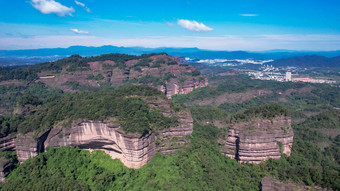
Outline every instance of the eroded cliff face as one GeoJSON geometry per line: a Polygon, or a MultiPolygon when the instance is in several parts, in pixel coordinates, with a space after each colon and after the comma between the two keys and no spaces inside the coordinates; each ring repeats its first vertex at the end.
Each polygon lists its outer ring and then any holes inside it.
{"type": "Polygon", "coordinates": [[[46,131],[35,136],[33,132],[22,135],[18,134],[15,140],[15,149],[17,154],[18,160],[21,163],[25,162],[26,160],[30,158],[38,155],[38,153],[44,152],[44,143],[46,139],[50,132],[50,130],[46,131]]]}
{"type": "Polygon", "coordinates": [[[228,131],[228,137],[223,150],[224,153],[231,158],[238,160],[240,162],[259,163],[267,160],[271,158],[275,159],[279,159],[283,153],[290,157],[293,142],[293,138],[294,134],[291,125],[291,119],[288,117],[281,116],[270,120],[268,119],[255,119],[251,121],[247,122],[238,123],[231,126],[228,131]]]}
{"type": "Polygon", "coordinates": [[[189,93],[195,89],[207,86],[208,84],[208,80],[206,79],[200,80],[202,81],[187,80],[182,83],[179,80],[175,79],[171,79],[170,82],[166,83],[166,85],[158,86],[157,89],[165,93],[166,97],[167,96],[170,100],[172,96],[178,94],[185,94],[189,93]]]}
{"type": "Polygon", "coordinates": [[[170,109],[170,105],[166,100],[160,99],[149,99],[144,98],[151,108],[157,107],[164,116],[176,116],[179,122],[177,126],[161,129],[156,129],[146,134],[142,135],[125,133],[121,129],[119,125],[111,121],[95,121],[85,120],[79,121],[68,128],[62,128],[57,126],[50,130],[37,136],[33,140],[33,133],[29,133],[25,135],[18,135],[15,141],[16,149],[19,161],[23,162],[29,158],[35,156],[39,153],[44,151],[46,147],[77,146],[82,149],[93,150],[102,150],[108,154],[114,159],[120,159],[128,168],[139,168],[145,164],[158,152],[165,154],[173,154],[178,149],[183,148],[184,144],[191,140],[187,137],[192,134],[193,128],[193,120],[189,111],[185,110],[175,111],[170,109]]]}
{"type": "Polygon", "coordinates": [[[67,146],[77,146],[82,149],[93,150],[102,150],[109,154],[113,159],[118,158],[129,168],[138,168],[142,166],[151,159],[154,154],[156,153],[155,138],[151,133],[144,136],[129,134],[119,131],[118,127],[111,126],[107,123],[98,121],[85,121],[74,125],[70,128],[62,128],[64,129],[56,128],[52,129],[45,143],[45,147],[50,146],[54,147],[67,146]]]}
{"type": "Polygon", "coordinates": [[[6,180],[6,176],[11,172],[13,168],[13,164],[8,161],[8,160],[1,158],[0,159],[0,182],[5,182],[6,180]]]}
{"type": "Polygon", "coordinates": [[[0,150],[3,151],[11,151],[15,150],[15,140],[16,136],[9,136],[11,135],[4,137],[0,138],[0,150]]]}

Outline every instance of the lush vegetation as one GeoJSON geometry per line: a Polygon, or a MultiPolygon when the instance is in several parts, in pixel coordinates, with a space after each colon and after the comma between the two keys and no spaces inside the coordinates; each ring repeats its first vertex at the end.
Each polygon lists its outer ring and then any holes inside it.
{"type": "Polygon", "coordinates": [[[237,114],[233,116],[231,120],[235,122],[248,121],[251,119],[258,118],[264,118],[271,119],[277,116],[286,116],[288,115],[288,111],[283,107],[278,104],[267,104],[269,105],[264,105],[248,109],[245,111],[238,113],[237,114]]]}
{"type": "MultiPolygon", "coordinates": [[[[11,173],[6,184],[1,185],[3,190],[54,190],[58,189],[67,190],[84,190],[88,189],[95,190],[203,190],[260,190],[260,180],[266,175],[270,175],[282,180],[290,180],[304,183],[308,185],[320,185],[338,190],[340,186],[339,165],[330,158],[328,152],[322,152],[321,149],[307,141],[296,139],[293,148],[292,154],[288,159],[285,155],[279,160],[270,160],[259,165],[251,164],[240,164],[220,153],[217,140],[221,130],[211,125],[201,125],[196,123],[191,143],[183,150],[174,155],[163,156],[157,153],[151,161],[141,168],[137,170],[127,168],[117,159],[113,160],[101,151],[96,151],[92,153],[74,148],[63,147],[56,149],[50,148],[44,153],[27,161],[11,173]]],[[[335,140],[339,142],[339,137],[335,140]]]]}
{"type": "Polygon", "coordinates": [[[37,73],[44,71],[57,71],[55,72],[61,71],[66,66],[66,70],[70,72],[82,70],[90,70],[90,66],[89,66],[88,62],[101,61],[111,60],[116,63],[113,67],[118,67],[123,66],[124,69],[125,67],[124,63],[129,60],[136,59],[142,59],[138,64],[143,65],[150,65],[144,61],[148,61],[148,57],[157,55],[166,54],[167,53],[158,53],[156,54],[144,54],[140,56],[131,55],[123,54],[105,54],[98,56],[86,57],[82,57],[76,54],[64,59],[62,59],[52,62],[48,62],[35,65],[31,66],[7,67],[6,68],[0,67],[0,82],[3,81],[15,79],[31,81],[37,78],[37,73]]]}
{"type": "Polygon", "coordinates": [[[192,141],[192,145],[172,156],[163,156],[159,154],[155,155],[151,161],[140,169],[136,170],[126,168],[117,159],[113,160],[101,151],[96,151],[91,154],[87,151],[82,151],[76,148],[68,148],[64,147],[57,149],[50,148],[44,153],[33,159],[30,159],[12,173],[8,178],[8,183],[4,184],[2,188],[6,190],[22,189],[39,190],[62,188],[69,190],[74,188],[73,186],[69,188],[59,184],[54,184],[53,178],[62,181],[67,179],[70,182],[74,182],[75,186],[82,188],[88,188],[94,190],[202,190],[258,190],[260,185],[259,183],[263,174],[259,166],[247,165],[242,165],[233,160],[229,159],[219,152],[217,148],[213,143],[218,133],[217,129],[212,126],[196,126],[198,131],[196,132],[195,137],[192,141]],[[79,187],[85,185],[85,187],[79,187]]]}
{"type": "MultiPolygon", "coordinates": [[[[238,93],[253,90],[265,89],[275,91],[284,91],[288,89],[301,88],[305,86],[305,84],[293,83],[280,83],[273,81],[252,80],[248,76],[244,76],[224,76],[212,77],[209,82],[214,84],[213,85],[198,89],[186,95],[175,95],[173,98],[176,102],[184,104],[185,103],[189,103],[194,101],[207,99],[215,97],[221,95],[225,93],[238,93]]],[[[192,74],[195,75],[197,74],[192,74]]]]}
{"type": "Polygon", "coordinates": [[[52,97],[63,94],[64,93],[60,90],[53,89],[48,87],[44,84],[40,82],[36,83],[32,83],[28,85],[16,85],[4,86],[0,86],[0,113],[4,114],[8,114],[13,113],[14,109],[19,105],[16,104],[22,105],[22,100],[20,101],[21,98],[26,95],[31,95],[39,98],[38,102],[43,101],[48,97],[52,97]]]}
{"type": "MultiPolygon", "coordinates": [[[[252,80],[245,76],[231,76],[223,77],[219,76],[210,78],[211,86],[198,89],[186,95],[177,95],[172,98],[177,103],[169,102],[173,111],[180,111],[185,104],[190,108],[194,121],[194,130],[191,143],[187,144],[185,149],[179,151],[174,155],[164,155],[156,154],[151,161],[139,169],[128,169],[117,159],[113,160],[107,155],[100,151],[89,152],[75,148],[62,147],[57,149],[48,148],[46,152],[28,160],[13,171],[9,176],[7,184],[0,184],[0,190],[260,190],[260,180],[267,175],[271,175],[282,181],[294,181],[310,186],[315,185],[340,190],[340,138],[339,131],[340,111],[333,107],[339,107],[340,103],[339,89],[324,85],[310,85],[295,83],[283,83],[268,81],[252,80]],[[221,141],[226,132],[226,128],[218,128],[209,122],[220,121],[228,124],[231,119],[237,121],[243,121],[253,117],[262,117],[271,118],[277,115],[287,115],[288,112],[293,116],[294,141],[291,157],[283,155],[280,160],[272,160],[259,164],[240,164],[222,154],[220,150],[223,145],[221,141]],[[270,90],[271,94],[250,98],[241,102],[231,102],[227,100],[219,105],[199,106],[202,100],[213,99],[224,94],[228,95],[232,93],[245,93],[250,90],[263,90],[270,90]],[[297,91],[308,87],[311,91],[297,91]]],[[[141,86],[121,87],[113,91],[81,92],[61,96],[51,97],[52,91],[41,88],[23,88],[17,87],[19,92],[13,102],[22,107],[30,105],[34,111],[25,116],[0,116],[1,136],[7,135],[11,133],[38,130],[42,127],[48,128],[61,121],[66,125],[78,119],[91,119],[102,120],[112,118],[127,132],[145,133],[156,128],[165,128],[178,122],[176,118],[165,117],[158,111],[148,106],[142,97],[165,97],[162,93],[154,89],[141,86]]],[[[140,84],[157,83],[157,80],[149,76],[141,79],[140,84]]],[[[13,154],[5,152],[3,156],[17,164],[13,154]]],[[[160,60],[154,63],[155,67],[166,62],[160,60]]],[[[115,62],[120,62],[129,58],[119,57],[115,62]]],[[[3,93],[12,88],[4,87],[3,93]]],[[[146,66],[143,62],[139,67],[146,66]]],[[[167,76],[166,80],[174,77],[167,76]]],[[[109,59],[104,56],[102,60],[109,59]]]]}
{"type": "MultiPolygon", "coordinates": [[[[165,99],[162,93],[154,89],[143,86],[126,86],[113,91],[91,92],[83,92],[72,94],[68,94],[49,99],[45,104],[38,107],[32,113],[22,118],[14,117],[8,118],[4,118],[2,124],[1,132],[5,135],[12,132],[20,132],[24,133],[32,131],[41,131],[52,127],[62,121],[64,126],[68,126],[73,122],[80,119],[99,120],[104,120],[110,118],[117,118],[116,122],[120,124],[123,130],[127,132],[144,134],[153,129],[156,128],[160,129],[169,127],[172,125],[177,125],[178,121],[176,117],[166,117],[158,111],[151,108],[148,105],[142,98],[146,96],[165,99]]],[[[31,105],[41,104],[35,96],[23,96],[21,104],[29,103],[31,105]]]]}

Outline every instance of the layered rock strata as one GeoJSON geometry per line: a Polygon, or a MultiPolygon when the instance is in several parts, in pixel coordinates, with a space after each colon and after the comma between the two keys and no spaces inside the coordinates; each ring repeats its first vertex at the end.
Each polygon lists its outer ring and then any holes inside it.
{"type": "Polygon", "coordinates": [[[281,116],[270,120],[268,119],[257,119],[247,122],[238,123],[231,126],[228,131],[228,137],[223,150],[224,153],[231,158],[238,160],[240,162],[259,163],[267,160],[271,158],[275,159],[279,159],[282,154],[287,154],[285,155],[290,156],[293,142],[293,138],[294,134],[291,125],[291,119],[288,117],[281,116]]]}
{"type": "Polygon", "coordinates": [[[6,177],[11,171],[13,167],[13,166],[8,160],[1,158],[0,159],[0,182],[4,182],[6,181],[6,177]]]}
{"type": "MultiPolygon", "coordinates": [[[[114,159],[120,159],[128,168],[139,168],[148,162],[157,151],[163,154],[173,154],[177,149],[181,148],[190,140],[187,136],[191,136],[193,129],[193,121],[191,115],[188,111],[184,110],[176,113],[179,122],[178,126],[152,131],[144,135],[130,134],[126,133],[121,130],[119,125],[106,121],[94,121],[84,120],[74,124],[69,128],[56,127],[42,134],[38,135],[35,140],[32,132],[25,135],[18,135],[15,141],[16,149],[19,162],[23,162],[29,158],[35,156],[39,153],[44,151],[46,147],[76,146],[82,149],[93,150],[102,150],[108,154],[114,159]]],[[[163,107],[170,107],[166,101],[157,100],[155,103],[150,103],[151,107],[161,106],[163,107]]],[[[162,112],[166,117],[173,114],[170,112],[162,112]]]]}
{"type": "Polygon", "coordinates": [[[173,79],[164,86],[158,86],[157,89],[165,93],[166,97],[167,96],[170,100],[172,96],[178,94],[187,94],[194,90],[195,89],[204,87],[208,85],[208,81],[209,80],[205,79],[201,81],[187,80],[182,83],[180,83],[177,79],[173,79]]]}
{"type": "Polygon", "coordinates": [[[0,150],[3,151],[13,151],[15,148],[15,140],[16,136],[8,136],[0,138],[0,150]]]}
{"type": "MultiPolygon", "coordinates": [[[[15,150],[15,142],[16,136],[14,136],[8,135],[10,136],[2,137],[0,139],[0,151],[11,151],[15,150]]],[[[6,178],[6,177],[10,172],[11,171],[13,166],[8,160],[4,158],[0,158],[0,182],[5,182],[6,178]]]]}
{"type": "Polygon", "coordinates": [[[52,129],[46,141],[45,146],[59,147],[62,146],[77,146],[81,149],[96,150],[103,150],[113,158],[119,158],[128,168],[138,168],[145,164],[156,152],[155,137],[150,134],[144,135],[144,136],[129,134],[119,131],[119,128],[111,126],[107,123],[96,121],[85,121],[68,128],[61,129],[57,128],[52,129]]]}
{"type": "Polygon", "coordinates": [[[15,149],[17,154],[18,160],[21,163],[25,162],[26,160],[30,158],[38,155],[38,153],[44,152],[45,147],[44,146],[45,141],[50,132],[50,130],[46,131],[37,135],[35,135],[31,132],[24,135],[17,135],[16,139],[15,140],[15,149]]]}

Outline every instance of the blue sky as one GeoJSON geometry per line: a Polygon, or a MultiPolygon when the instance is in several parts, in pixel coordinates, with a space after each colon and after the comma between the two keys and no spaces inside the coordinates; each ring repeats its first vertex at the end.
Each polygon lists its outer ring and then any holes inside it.
{"type": "Polygon", "coordinates": [[[204,49],[221,50],[241,50],[260,51],[274,49],[307,50],[340,50],[340,0],[239,0],[235,1],[221,0],[173,0],[169,1],[153,0],[140,1],[134,0],[76,0],[0,0],[0,49],[20,49],[66,47],[74,45],[97,46],[106,45],[127,46],[162,47],[196,47],[204,49]]]}

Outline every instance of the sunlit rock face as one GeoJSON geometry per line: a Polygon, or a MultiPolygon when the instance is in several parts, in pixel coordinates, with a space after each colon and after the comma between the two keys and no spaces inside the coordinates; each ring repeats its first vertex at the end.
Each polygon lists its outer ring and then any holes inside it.
{"type": "MultiPolygon", "coordinates": [[[[157,130],[154,132],[150,132],[143,135],[126,133],[122,131],[119,125],[115,125],[102,121],[94,121],[84,120],[74,124],[71,127],[67,128],[56,127],[37,136],[32,133],[29,133],[25,135],[18,135],[15,141],[15,148],[20,162],[23,162],[29,158],[33,157],[44,151],[49,146],[53,147],[70,146],[76,146],[82,149],[91,150],[102,150],[108,154],[114,159],[120,159],[128,168],[139,168],[145,164],[158,152],[165,154],[172,154],[176,152],[176,150],[183,148],[185,143],[189,142],[189,137],[192,133],[193,129],[193,120],[189,111],[184,110],[176,114],[180,123],[178,126],[157,130]]],[[[165,105],[166,101],[158,101],[158,105],[165,105]]],[[[152,105],[157,103],[148,103],[152,105]]],[[[163,113],[164,115],[168,115],[167,113],[163,113]]]]}
{"type": "Polygon", "coordinates": [[[279,159],[282,154],[287,154],[285,155],[290,156],[293,143],[293,139],[294,135],[293,130],[291,127],[291,120],[289,117],[281,116],[270,120],[268,119],[255,119],[251,121],[234,124],[229,128],[228,133],[228,137],[225,143],[223,151],[226,155],[241,162],[254,163],[259,163],[270,159],[271,158],[275,159],[279,159]]]}
{"type": "Polygon", "coordinates": [[[119,131],[117,127],[111,127],[106,123],[95,121],[88,121],[74,125],[70,128],[59,129],[57,128],[53,129],[46,140],[45,147],[50,146],[54,147],[67,146],[76,146],[81,149],[96,150],[103,150],[113,158],[119,158],[128,168],[139,168],[152,158],[152,157],[156,152],[155,137],[150,134],[144,135],[144,136],[129,134],[119,131]]]}
{"type": "Polygon", "coordinates": [[[46,131],[37,135],[31,132],[24,135],[18,134],[15,140],[15,148],[19,162],[23,162],[30,158],[39,155],[37,154],[44,151],[44,144],[46,139],[50,132],[50,130],[46,131]]]}
{"type": "Polygon", "coordinates": [[[12,136],[11,135],[4,137],[2,137],[0,139],[0,150],[3,151],[13,151],[15,148],[15,140],[16,136],[12,136]]]}
{"type": "Polygon", "coordinates": [[[165,93],[166,96],[170,99],[173,95],[180,94],[187,94],[191,92],[195,89],[204,87],[208,85],[208,80],[206,79],[200,80],[202,81],[187,80],[182,83],[176,79],[172,79],[169,83],[166,84],[166,86],[158,86],[158,90],[159,90],[165,93]]]}

